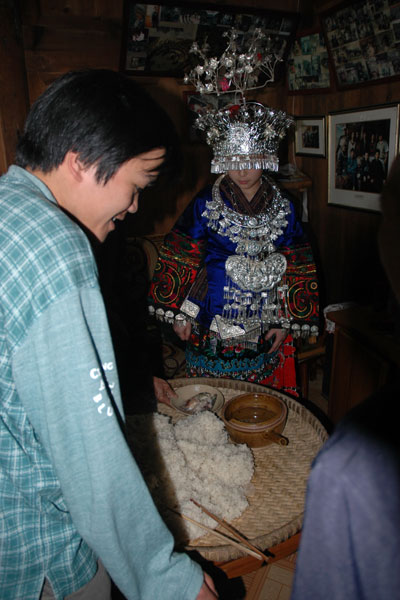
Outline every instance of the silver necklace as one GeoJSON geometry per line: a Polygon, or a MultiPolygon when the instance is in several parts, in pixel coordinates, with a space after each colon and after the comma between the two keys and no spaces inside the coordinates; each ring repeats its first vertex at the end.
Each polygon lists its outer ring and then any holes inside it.
{"type": "Polygon", "coordinates": [[[206,202],[206,206],[202,216],[207,219],[209,228],[220,235],[228,238],[237,245],[235,253],[255,256],[263,252],[272,253],[275,249],[274,242],[282,233],[287,223],[286,217],[290,211],[290,204],[288,200],[283,198],[279,190],[272,182],[268,180],[273,190],[272,202],[261,214],[253,216],[244,215],[228,207],[224,202],[220,192],[219,185],[225,175],[221,175],[212,187],[212,198],[206,202]]]}

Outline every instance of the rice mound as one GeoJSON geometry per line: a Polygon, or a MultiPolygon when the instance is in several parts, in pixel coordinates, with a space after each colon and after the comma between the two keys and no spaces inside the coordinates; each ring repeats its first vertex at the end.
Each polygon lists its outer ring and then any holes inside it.
{"type": "Polygon", "coordinates": [[[254,473],[254,460],[251,450],[244,444],[235,444],[231,442],[222,420],[210,410],[180,419],[174,426],[169,417],[158,413],[136,416],[130,419],[130,431],[131,447],[157,507],[178,542],[186,543],[204,535],[205,530],[179,517],[167,508],[171,508],[212,528],[216,527],[217,523],[201,511],[191,500],[191,497],[222,519],[231,521],[239,517],[248,506],[246,490],[254,473]]]}

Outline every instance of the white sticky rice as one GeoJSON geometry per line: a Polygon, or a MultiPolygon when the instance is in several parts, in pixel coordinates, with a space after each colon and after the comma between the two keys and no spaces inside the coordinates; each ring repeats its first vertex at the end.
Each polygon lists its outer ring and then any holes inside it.
{"type": "Polygon", "coordinates": [[[174,426],[169,417],[158,413],[130,418],[130,436],[132,449],[157,507],[178,541],[189,541],[205,535],[206,531],[188,522],[182,520],[167,508],[171,508],[213,528],[217,526],[216,522],[201,511],[190,499],[193,498],[213,513],[229,522],[239,517],[248,505],[246,490],[254,473],[254,462],[251,450],[244,444],[235,444],[230,441],[223,422],[216,414],[210,411],[205,411],[198,414],[182,418],[174,426]]]}

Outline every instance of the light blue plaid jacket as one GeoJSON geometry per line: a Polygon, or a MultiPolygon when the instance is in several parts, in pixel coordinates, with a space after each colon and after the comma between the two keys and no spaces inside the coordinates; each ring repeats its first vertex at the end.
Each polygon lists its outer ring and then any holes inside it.
{"type": "Polygon", "coordinates": [[[16,389],[13,359],[26,338],[32,326],[42,314],[68,286],[74,285],[73,276],[77,278],[75,285],[96,285],[96,277],[86,239],[76,233],[77,228],[61,212],[53,202],[47,188],[24,170],[13,167],[0,181],[0,443],[0,598],[38,598],[45,574],[52,581],[56,592],[63,595],[79,588],[92,578],[96,570],[96,556],[77,532],[61,492],[59,481],[47,453],[30,421],[16,389]],[[66,260],[54,260],[59,251],[64,252],[66,260]]]}
{"type": "Polygon", "coordinates": [[[202,584],[202,570],[185,555],[173,553],[174,540],[159,516],[125,440],[121,425],[123,417],[114,355],[104,307],[97,280],[97,272],[88,240],[79,227],[60,210],[49,190],[40,180],[23,169],[13,166],[0,181],[0,600],[38,600],[45,577],[49,580],[58,600],[78,589],[93,577],[98,556],[118,586],[129,600],[158,598],[193,600],[202,584]]]}

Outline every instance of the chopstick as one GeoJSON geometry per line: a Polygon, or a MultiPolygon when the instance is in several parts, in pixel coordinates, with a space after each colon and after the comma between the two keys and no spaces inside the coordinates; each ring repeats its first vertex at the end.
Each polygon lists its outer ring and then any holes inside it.
{"type": "Polygon", "coordinates": [[[228,536],[209,527],[169,507],[168,509],[179,516],[183,519],[211,533],[220,539],[236,547],[254,557],[258,559],[258,560],[262,560],[260,556],[260,551],[255,552],[247,546],[243,544],[236,540],[234,540],[228,536]]]}
{"type": "MultiPolygon", "coordinates": [[[[195,500],[191,498],[191,501],[198,507],[206,514],[220,524],[220,526],[226,529],[232,535],[249,549],[259,555],[264,561],[268,562],[268,556],[252,544],[239,532],[223,519],[220,518],[211,512],[195,500]]],[[[269,557],[273,557],[273,553],[269,553],[269,557]]]]}

